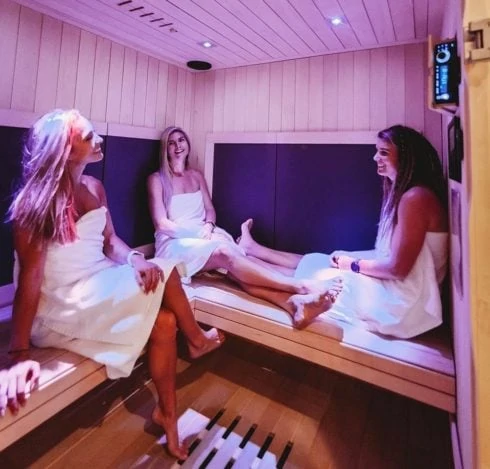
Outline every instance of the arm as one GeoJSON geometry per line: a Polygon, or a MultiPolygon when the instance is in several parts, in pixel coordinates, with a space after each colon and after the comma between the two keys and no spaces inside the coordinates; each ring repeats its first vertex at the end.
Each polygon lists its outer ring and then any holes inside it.
{"type": "Polygon", "coordinates": [[[8,406],[13,414],[17,413],[20,405],[24,405],[30,394],[36,385],[40,374],[40,367],[38,362],[29,359],[30,355],[29,347],[30,337],[33,321],[36,314],[41,292],[46,256],[46,246],[44,242],[29,239],[29,232],[14,225],[14,246],[17,253],[19,265],[19,273],[18,284],[14,298],[11,337],[9,351],[9,356],[12,365],[7,369],[0,371],[0,416],[4,416],[8,406]]]}
{"type": "Polygon", "coordinates": [[[216,214],[211,198],[208,187],[203,175],[199,171],[195,171],[199,183],[199,187],[202,193],[205,212],[205,224],[200,234],[204,239],[210,239],[216,225],[216,214]]]}
{"type": "Polygon", "coordinates": [[[101,204],[107,208],[106,217],[106,224],[103,232],[104,240],[104,254],[110,259],[119,264],[124,264],[128,263],[134,268],[136,280],[145,293],[156,290],[159,282],[163,280],[163,272],[157,265],[146,261],[143,255],[139,255],[127,256],[133,251],[122,239],[118,237],[115,231],[110,213],[104,188],[101,182],[94,178],[87,179],[89,189],[93,195],[95,195],[101,204]]]}
{"type": "MultiPolygon", "coordinates": [[[[384,259],[359,259],[359,265],[361,274],[383,279],[402,280],[409,274],[422,248],[426,234],[429,228],[432,200],[432,196],[427,189],[416,187],[406,192],[402,197],[398,209],[398,223],[394,230],[391,245],[391,252],[389,257],[384,259]]],[[[351,264],[356,258],[349,256],[338,256],[338,268],[345,270],[350,270],[351,264]]]]}
{"type": "Polygon", "coordinates": [[[163,202],[163,190],[161,181],[157,172],[148,176],[147,185],[150,212],[155,230],[163,232],[166,235],[172,238],[197,237],[196,233],[179,225],[168,218],[167,211],[163,202]]]}
{"type": "Polygon", "coordinates": [[[24,229],[14,226],[14,246],[17,253],[19,265],[19,270],[18,285],[15,294],[13,306],[12,325],[12,332],[10,346],[10,351],[29,349],[29,343],[32,325],[37,309],[41,293],[41,289],[44,273],[44,269],[46,258],[46,243],[43,241],[37,241],[33,239],[29,239],[30,233],[24,229]]]}

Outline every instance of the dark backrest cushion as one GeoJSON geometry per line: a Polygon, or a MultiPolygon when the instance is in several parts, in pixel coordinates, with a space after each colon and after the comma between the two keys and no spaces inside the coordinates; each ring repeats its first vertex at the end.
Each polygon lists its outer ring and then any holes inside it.
{"type": "Polygon", "coordinates": [[[330,252],[335,249],[360,250],[374,247],[381,200],[381,184],[372,158],[375,152],[375,145],[345,144],[216,144],[214,153],[213,200],[216,210],[218,223],[234,235],[239,234],[240,223],[250,217],[255,219],[253,234],[260,242],[278,249],[300,253],[313,252],[330,252]]]}

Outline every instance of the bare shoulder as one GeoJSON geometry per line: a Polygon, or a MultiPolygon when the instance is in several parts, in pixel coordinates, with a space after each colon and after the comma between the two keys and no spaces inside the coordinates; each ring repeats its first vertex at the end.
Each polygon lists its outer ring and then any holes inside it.
{"type": "Polygon", "coordinates": [[[92,176],[87,175],[83,175],[81,180],[83,184],[84,184],[91,194],[95,195],[99,198],[105,194],[105,190],[102,182],[98,179],[92,176]]]}
{"type": "Polygon", "coordinates": [[[193,168],[189,168],[188,171],[191,177],[196,179],[203,180],[204,178],[203,174],[198,170],[193,168]]]}
{"type": "Polygon", "coordinates": [[[447,228],[447,217],[446,210],[437,196],[433,191],[426,187],[420,186],[415,186],[406,191],[401,198],[400,203],[400,210],[406,213],[417,214],[418,217],[425,218],[428,225],[428,231],[445,231],[447,228]]]}
{"type": "Polygon", "coordinates": [[[434,192],[427,188],[422,186],[414,186],[408,190],[402,195],[401,199],[401,203],[419,205],[425,205],[423,204],[438,202],[438,198],[434,192]]]}

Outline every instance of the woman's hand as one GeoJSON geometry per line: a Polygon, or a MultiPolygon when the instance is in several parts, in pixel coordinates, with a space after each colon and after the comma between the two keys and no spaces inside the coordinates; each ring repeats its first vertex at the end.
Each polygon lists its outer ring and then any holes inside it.
{"type": "Polygon", "coordinates": [[[160,281],[164,282],[164,275],[162,269],[157,265],[148,261],[142,256],[138,256],[134,255],[132,259],[132,265],[134,269],[136,279],[145,294],[155,291],[160,281]]]}
{"type": "Polygon", "coordinates": [[[331,257],[332,267],[338,268],[340,270],[351,270],[351,265],[356,259],[356,258],[346,255],[337,255],[334,253],[331,257]]]}
{"type": "Polygon", "coordinates": [[[8,368],[0,371],[0,416],[4,416],[8,407],[14,416],[18,411],[20,406],[24,406],[31,393],[37,386],[40,374],[40,366],[38,362],[28,359],[20,360],[8,368]]]}
{"type": "Polygon", "coordinates": [[[214,225],[210,223],[205,223],[199,232],[199,238],[204,239],[211,239],[214,228],[214,225]]]}

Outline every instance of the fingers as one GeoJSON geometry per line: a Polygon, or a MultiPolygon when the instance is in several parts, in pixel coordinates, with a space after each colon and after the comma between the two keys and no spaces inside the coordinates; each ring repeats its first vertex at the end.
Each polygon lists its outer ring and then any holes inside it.
{"type": "Polygon", "coordinates": [[[156,291],[159,283],[164,281],[164,274],[161,268],[154,264],[148,263],[150,267],[146,268],[141,271],[135,271],[135,275],[139,285],[141,287],[145,294],[156,291]]]}

